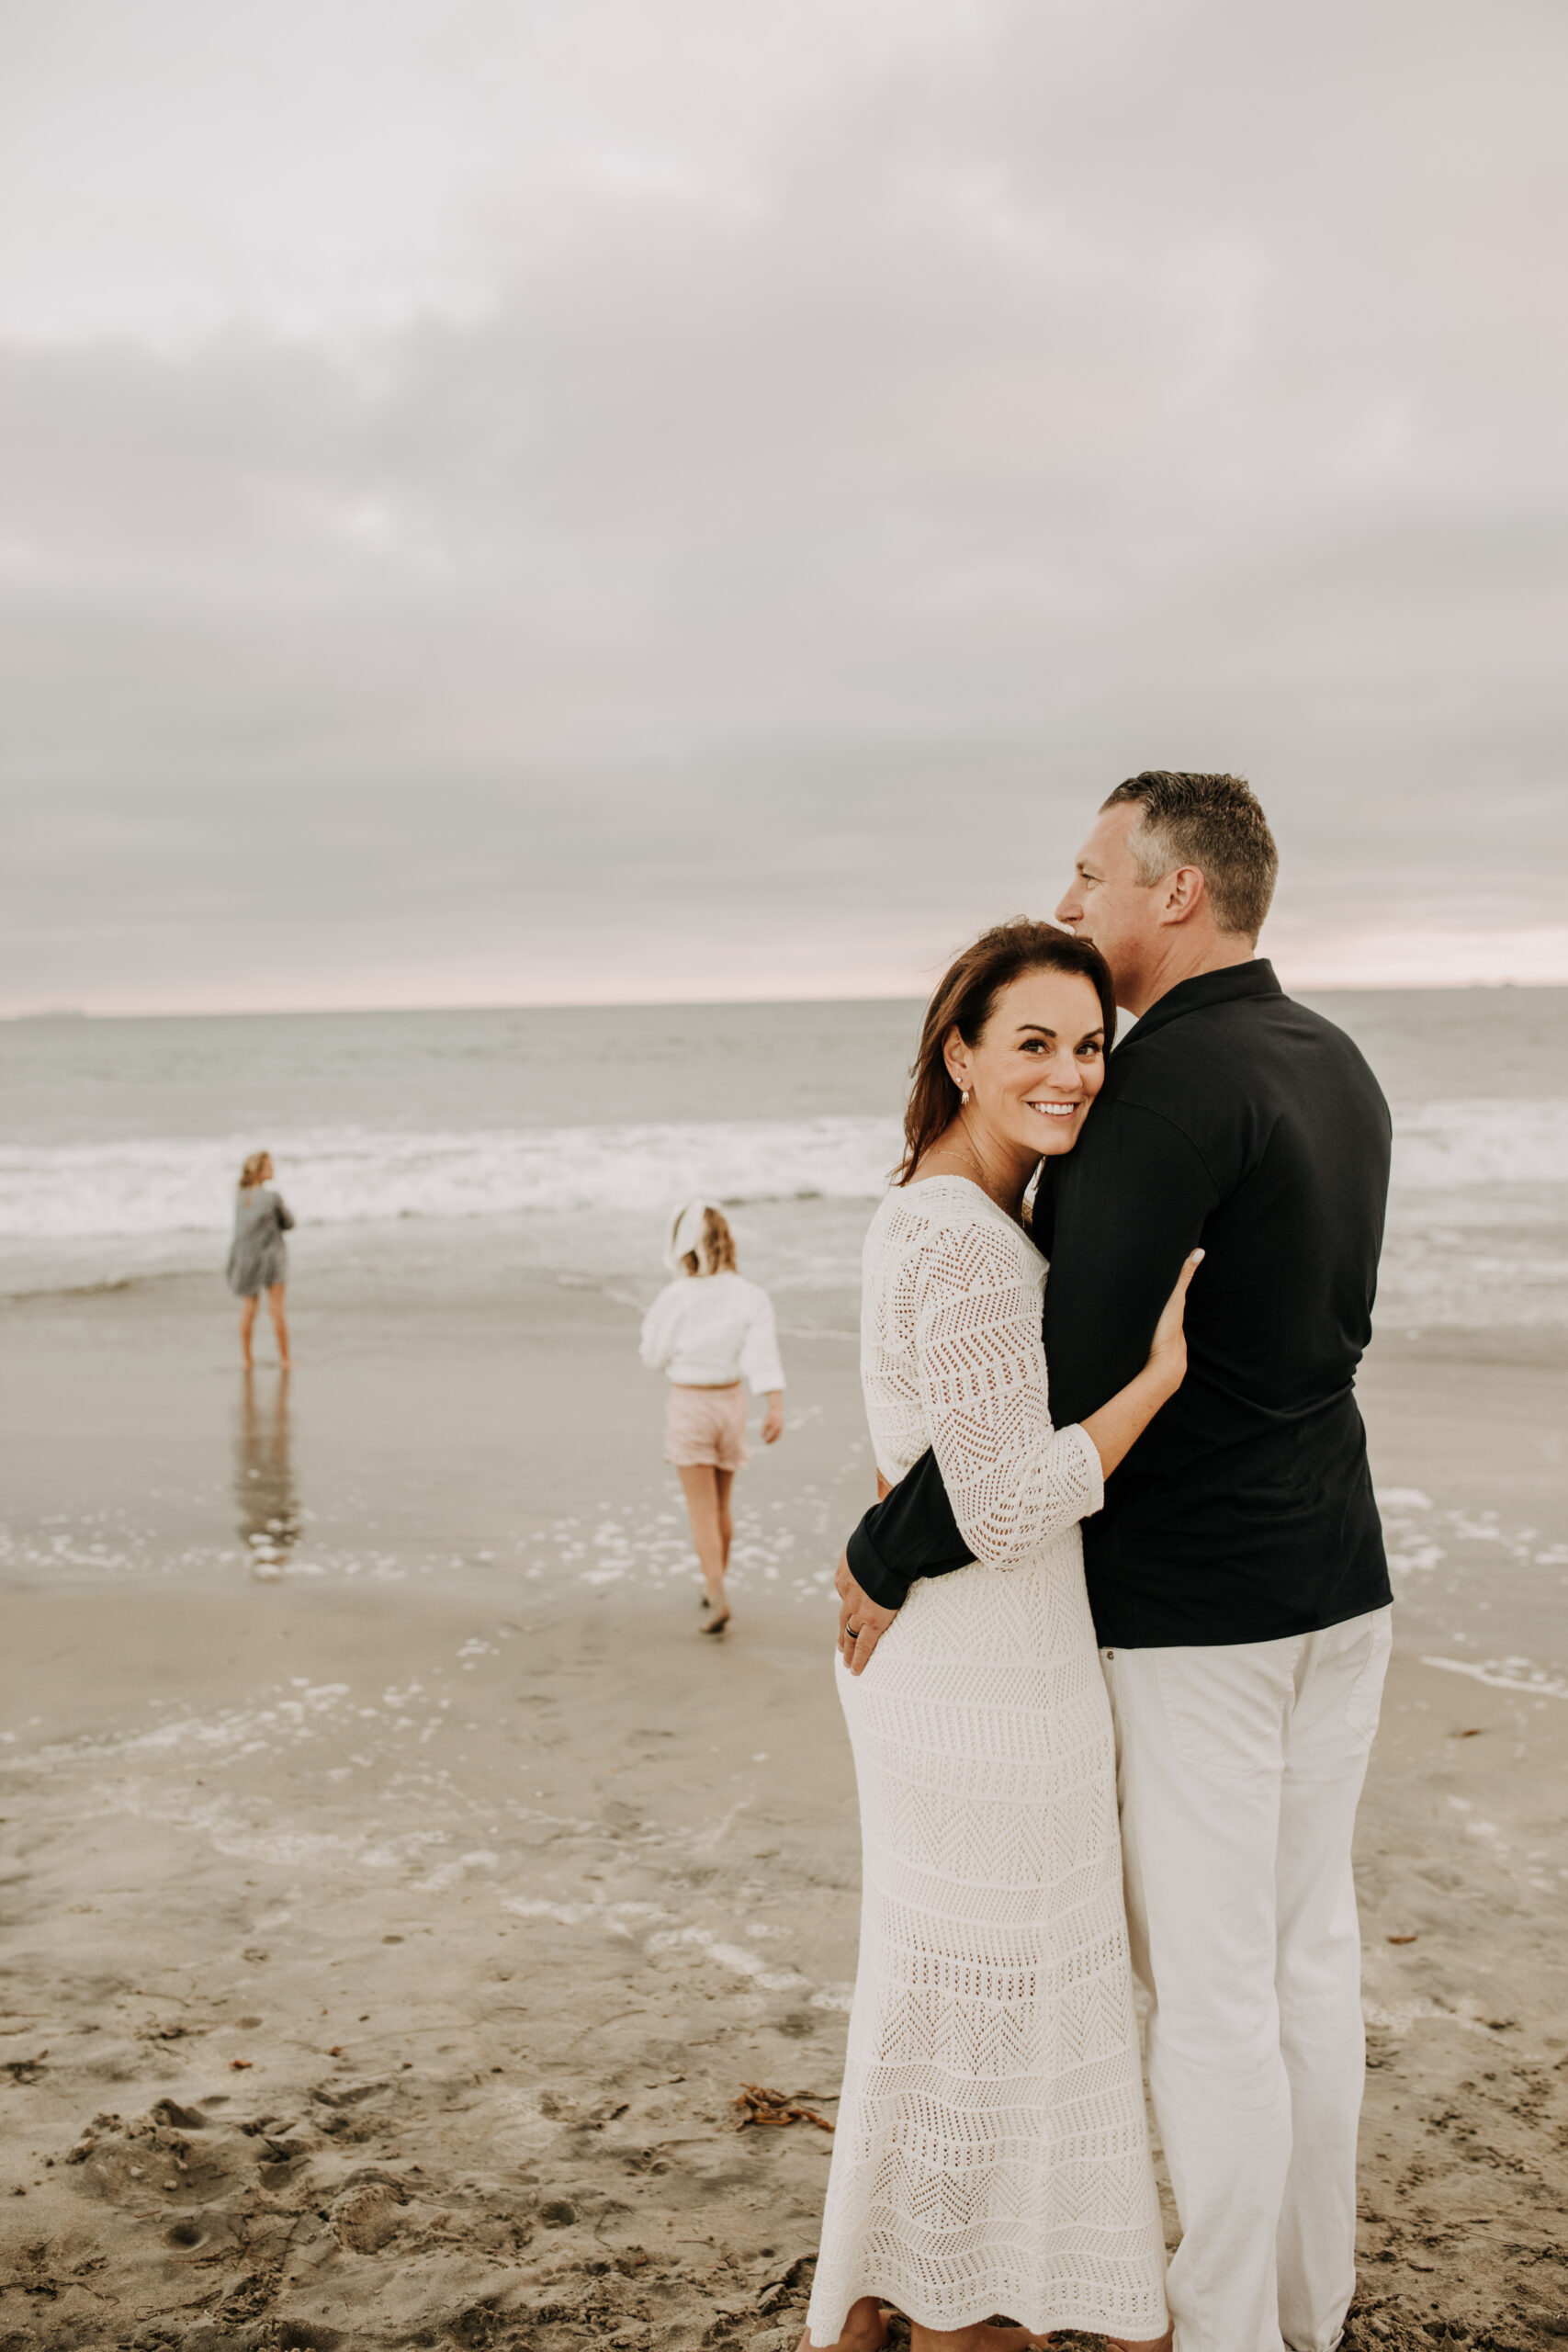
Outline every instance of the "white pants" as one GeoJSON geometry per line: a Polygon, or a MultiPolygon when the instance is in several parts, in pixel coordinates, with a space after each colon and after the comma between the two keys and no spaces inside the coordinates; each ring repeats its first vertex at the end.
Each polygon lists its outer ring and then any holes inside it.
{"type": "Polygon", "coordinates": [[[1387,1607],[1319,1633],[1235,1646],[1101,1651],[1116,1727],[1128,1918],[1134,1969],[1152,1997],[1148,2048],[1151,2093],[1183,2233],[1168,2281],[1179,2352],[1332,2352],[1353,2291],[1357,2131],[1364,2073],[1359,1930],[1351,1866],[1352,1828],[1378,1713],[1392,1638],[1387,1607]]]}

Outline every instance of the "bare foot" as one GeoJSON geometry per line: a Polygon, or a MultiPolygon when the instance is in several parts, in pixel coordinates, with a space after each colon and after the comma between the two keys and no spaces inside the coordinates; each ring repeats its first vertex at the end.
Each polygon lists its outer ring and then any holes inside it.
{"type": "MultiPolygon", "coordinates": [[[[887,2340],[890,2312],[880,2306],[875,2298],[861,2298],[851,2307],[843,2330],[829,2352],[880,2352],[887,2340]]],[[[820,2347],[812,2347],[808,2329],[803,2335],[797,2352],[820,2352],[820,2347]]]]}
{"type": "Polygon", "coordinates": [[[699,1630],[705,1637],[722,1634],[730,1621],[732,1612],[727,1608],[722,1614],[714,1616],[710,1622],[699,1630]]]}

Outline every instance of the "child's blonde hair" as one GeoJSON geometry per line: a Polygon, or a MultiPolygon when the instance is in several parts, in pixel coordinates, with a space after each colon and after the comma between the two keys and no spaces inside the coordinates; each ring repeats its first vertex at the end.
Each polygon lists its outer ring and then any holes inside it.
{"type": "Polygon", "coordinates": [[[702,1264],[696,1250],[687,1250],[679,1261],[687,1276],[696,1277],[705,1272],[710,1276],[737,1270],[735,1244],[730,1227],[721,1210],[710,1204],[705,1207],[701,1241],[702,1264]]]}

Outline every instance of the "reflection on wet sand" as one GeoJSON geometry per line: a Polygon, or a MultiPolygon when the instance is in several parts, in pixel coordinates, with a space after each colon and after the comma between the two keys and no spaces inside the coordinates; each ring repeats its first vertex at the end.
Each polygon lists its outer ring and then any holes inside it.
{"type": "Polygon", "coordinates": [[[299,1540],[301,1514],[292,1472],[288,1405],[289,1374],[280,1370],[269,1403],[258,1400],[256,1374],[248,1370],[243,1375],[235,1441],[235,1494],[240,1538],[250,1553],[254,1574],[262,1579],[281,1577],[288,1555],[299,1540]]]}

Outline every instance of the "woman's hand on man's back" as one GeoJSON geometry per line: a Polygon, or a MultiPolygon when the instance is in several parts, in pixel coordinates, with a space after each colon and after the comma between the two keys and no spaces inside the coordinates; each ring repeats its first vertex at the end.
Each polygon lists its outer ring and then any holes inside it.
{"type": "Polygon", "coordinates": [[[1171,1395],[1180,1386],[1187,1369],[1187,1351],[1184,1321],[1186,1297],[1192,1277],[1206,1253],[1200,1248],[1190,1252],[1157,1322],[1150,1345],[1148,1366],[1166,1376],[1171,1395]]]}

